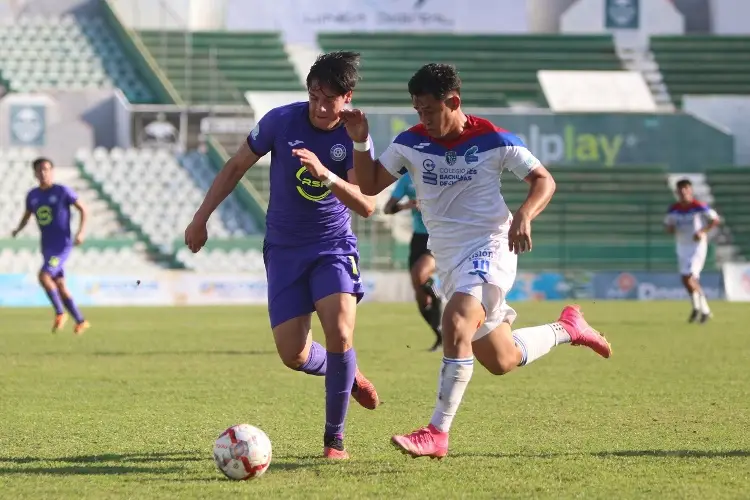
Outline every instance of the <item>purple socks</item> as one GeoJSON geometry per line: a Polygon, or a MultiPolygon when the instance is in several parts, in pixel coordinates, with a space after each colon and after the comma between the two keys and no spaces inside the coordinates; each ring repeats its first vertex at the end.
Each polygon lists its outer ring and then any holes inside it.
{"type": "Polygon", "coordinates": [[[56,314],[59,315],[63,314],[63,306],[59,292],[57,289],[50,290],[44,289],[54,309],[56,314]]]}
{"type": "Polygon", "coordinates": [[[66,298],[62,300],[66,308],[70,313],[74,319],[76,323],[80,324],[84,321],[84,317],[79,310],[71,297],[71,298],[66,298]]]}
{"type": "Polygon", "coordinates": [[[316,342],[312,342],[308,357],[305,363],[298,367],[297,370],[309,374],[317,376],[322,376],[326,374],[327,362],[325,348],[320,344],[316,342]]]}
{"type": "Polygon", "coordinates": [[[335,438],[342,439],[352,386],[354,383],[357,365],[355,349],[351,349],[343,353],[337,353],[327,352],[327,368],[325,376],[326,400],[326,419],[324,439],[335,438]]]}

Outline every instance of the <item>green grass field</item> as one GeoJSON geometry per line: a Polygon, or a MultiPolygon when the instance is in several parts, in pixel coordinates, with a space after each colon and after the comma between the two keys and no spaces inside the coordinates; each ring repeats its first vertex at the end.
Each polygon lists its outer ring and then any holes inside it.
{"type": "MultiPolygon", "coordinates": [[[[702,326],[686,325],[687,303],[599,302],[583,304],[588,319],[611,339],[615,357],[605,361],[587,349],[562,346],[535,363],[505,377],[493,377],[478,366],[453,428],[450,456],[441,461],[407,459],[389,445],[390,436],[425,424],[431,415],[441,355],[425,351],[432,338],[412,305],[364,305],[360,310],[356,341],[360,366],[377,386],[384,404],[374,413],[352,404],[347,429],[347,445],[353,460],[331,464],[320,459],[324,401],[323,380],[287,370],[277,359],[264,308],[89,309],[93,328],[82,337],[48,334],[51,318],[47,310],[0,309],[0,498],[181,498],[748,498],[750,494],[750,342],[748,305],[715,303],[715,322],[702,326]],[[230,482],[215,469],[210,452],[214,438],[229,425],[246,422],[266,430],[274,445],[274,461],[265,476],[252,482],[230,482]]],[[[562,305],[554,303],[519,303],[520,326],[555,320],[562,305]]]]}

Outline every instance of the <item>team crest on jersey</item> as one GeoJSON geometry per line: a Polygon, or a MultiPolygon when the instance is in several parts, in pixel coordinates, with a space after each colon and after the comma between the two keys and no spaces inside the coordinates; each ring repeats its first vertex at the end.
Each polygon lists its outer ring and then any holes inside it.
{"type": "Polygon", "coordinates": [[[330,151],[330,156],[332,160],[337,161],[341,161],[345,159],[347,155],[347,152],[345,146],[341,144],[335,144],[330,151]]]}
{"type": "Polygon", "coordinates": [[[457,153],[454,151],[447,151],[445,154],[445,159],[447,163],[449,166],[453,166],[457,161],[457,153]]]}

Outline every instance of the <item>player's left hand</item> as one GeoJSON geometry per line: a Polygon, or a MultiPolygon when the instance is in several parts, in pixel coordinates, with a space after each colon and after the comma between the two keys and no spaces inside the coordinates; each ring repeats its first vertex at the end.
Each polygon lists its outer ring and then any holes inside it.
{"type": "Polygon", "coordinates": [[[531,219],[523,214],[517,213],[514,217],[509,232],[509,250],[517,255],[532,250],[531,225],[531,219]]]}
{"type": "Polygon", "coordinates": [[[74,245],[77,246],[78,246],[84,243],[85,239],[84,235],[78,234],[75,237],[74,241],[74,245]]]}
{"type": "Polygon", "coordinates": [[[694,241],[698,242],[702,241],[705,236],[705,233],[701,231],[699,231],[695,233],[693,237],[694,241]]]}
{"type": "Polygon", "coordinates": [[[292,154],[300,159],[300,163],[305,167],[312,176],[318,180],[322,180],[326,178],[326,174],[328,173],[328,169],[323,165],[314,153],[304,148],[299,149],[293,149],[292,154]]]}

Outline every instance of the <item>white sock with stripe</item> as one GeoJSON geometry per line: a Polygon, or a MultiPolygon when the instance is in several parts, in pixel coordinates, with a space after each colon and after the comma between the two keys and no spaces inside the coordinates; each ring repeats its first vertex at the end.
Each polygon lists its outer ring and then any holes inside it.
{"type": "Polygon", "coordinates": [[[459,407],[466,389],[473,373],[474,358],[456,359],[444,357],[439,378],[438,392],[436,406],[430,423],[441,432],[448,432],[459,407]]]}
{"type": "Polygon", "coordinates": [[[530,363],[548,353],[554,346],[571,341],[570,336],[565,329],[558,321],[554,323],[533,327],[524,328],[513,331],[513,337],[516,344],[522,352],[522,359],[518,366],[523,366],[530,363]]]}

